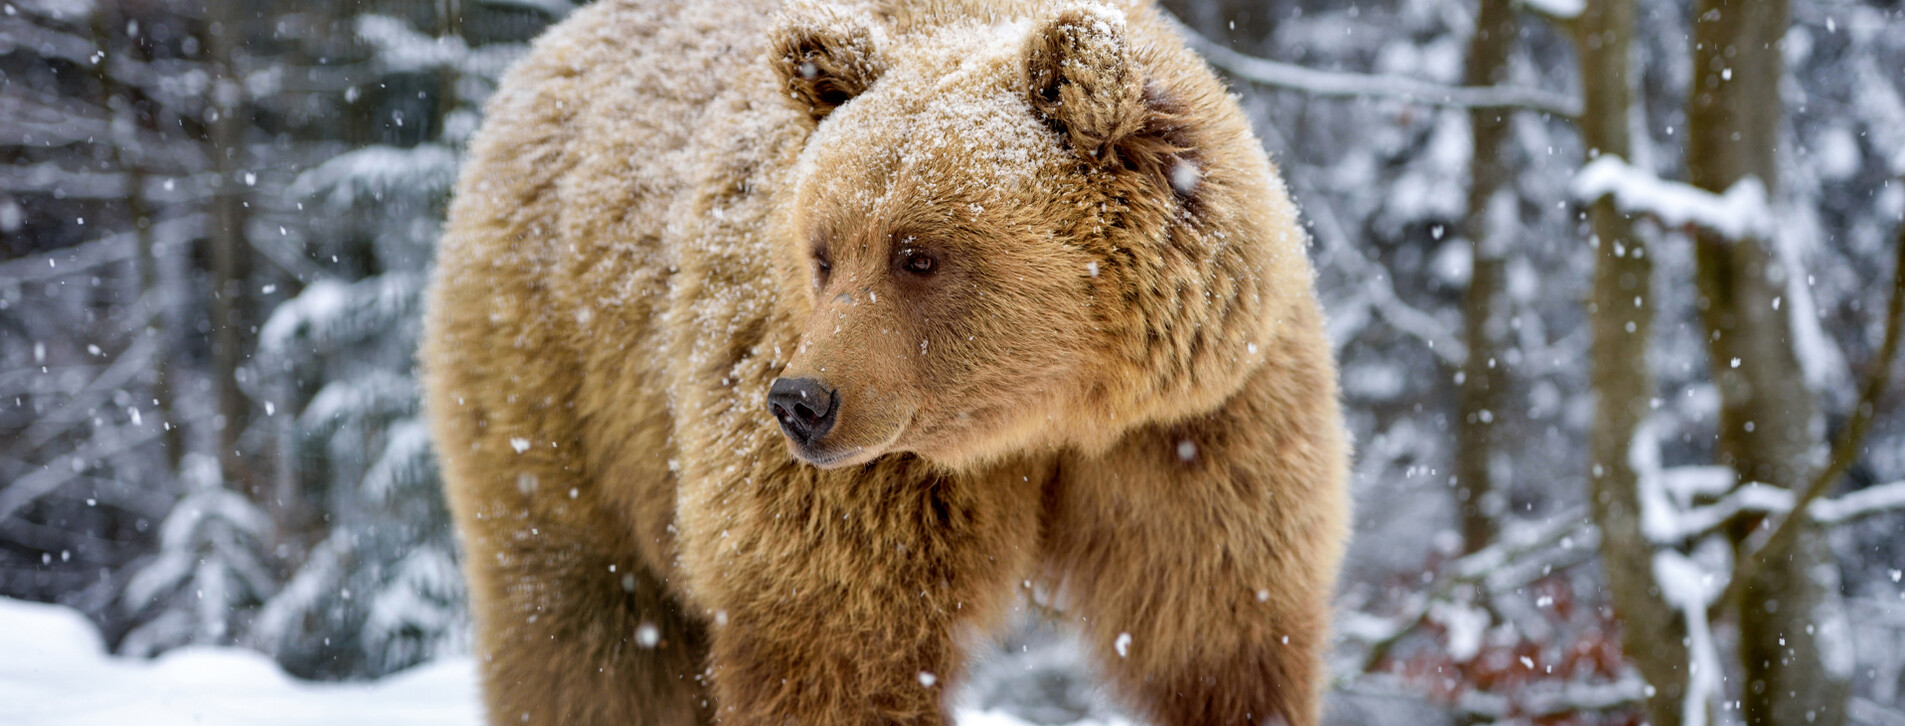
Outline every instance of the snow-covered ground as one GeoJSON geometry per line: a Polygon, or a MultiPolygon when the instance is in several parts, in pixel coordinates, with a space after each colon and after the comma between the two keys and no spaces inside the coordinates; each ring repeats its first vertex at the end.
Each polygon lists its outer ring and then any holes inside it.
{"type": "Polygon", "coordinates": [[[66,607],[0,599],[0,723],[9,726],[151,725],[358,724],[473,726],[481,722],[473,666],[467,658],[431,663],[373,683],[322,684],[295,680],[262,654],[238,648],[186,647],[151,660],[114,657],[106,652],[96,628],[79,613],[66,607]]]}
{"type": "MultiPolygon", "coordinates": [[[[263,655],[235,647],[185,647],[151,660],[116,657],[106,652],[94,626],[76,611],[64,607],[0,598],[0,726],[175,725],[218,726],[350,724],[476,726],[482,722],[473,664],[465,658],[437,661],[369,683],[316,683],[294,679],[263,655]]],[[[998,710],[961,709],[957,717],[961,726],[1030,726],[1030,722],[998,710]]],[[[1073,726],[1126,726],[1122,720],[1076,720],[1073,726]]]]}

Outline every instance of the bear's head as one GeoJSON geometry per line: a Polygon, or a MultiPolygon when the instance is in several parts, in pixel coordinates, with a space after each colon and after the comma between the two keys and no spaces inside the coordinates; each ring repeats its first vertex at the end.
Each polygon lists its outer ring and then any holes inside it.
{"type": "Polygon", "coordinates": [[[1077,2],[1042,7],[1026,18],[931,3],[933,9],[858,13],[803,3],[786,11],[768,52],[788,99],[812,128],[780,194],[772,230],[781,295],[800,335],[766,401],[797,457],[823,467],[851,466],[891,452],[911,452],[942,466],[958,468],[1037,448],[1103,449],[1132,428],[1207,412],[1236,391],[1272,345],[1279,319],[1311,285],[1295,213],[1241,112],[1212,73],[1155,17],[1128,24],[1126,14],[1155,11],[1077,2]]]}

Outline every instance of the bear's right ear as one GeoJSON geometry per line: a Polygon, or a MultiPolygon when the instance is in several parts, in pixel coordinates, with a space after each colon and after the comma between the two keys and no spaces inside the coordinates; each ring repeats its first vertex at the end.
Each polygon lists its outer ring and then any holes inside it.
{"type": "Polygon", "coordinates": [[[870,87],[884,69],[875,49],[875,32],[863,17],[846,15],[833,8],[804,3],[797,3],[783,15],[774,33],[770,54],[777,73],[792,102],[805,111],[817,122],[870,87]]]}

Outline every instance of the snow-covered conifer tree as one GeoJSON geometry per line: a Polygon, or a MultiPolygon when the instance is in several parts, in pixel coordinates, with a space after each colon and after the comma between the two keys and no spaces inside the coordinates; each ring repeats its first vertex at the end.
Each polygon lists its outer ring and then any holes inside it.
{"type": "MultiPolygon", "coordinates": [[[[265,605],[251,639],[298,672],[372,676],[407,667],[446,649],[460,649],[467,633],[462,577],[425,425],[421,420],[413,367],[421,295],[463,143],[477,124],[479,105],[524,45],[514,39],[473,43],[462,35],[463,15],[484,10],[452,5],[420,22],[403,8],[381,8],[347,20],[365,56],[345,99],[374,122],[372,137],[300,174],[289,189],[311,214],[307,255],[356,261],[336,266],[275,311],[260,331],[259,371],[276,378],[294,463],[288,475],[323,529],[282,592],[265,605]]],[[[488,7],[515,15],[529,34],[564,8],[488,7]]]]}

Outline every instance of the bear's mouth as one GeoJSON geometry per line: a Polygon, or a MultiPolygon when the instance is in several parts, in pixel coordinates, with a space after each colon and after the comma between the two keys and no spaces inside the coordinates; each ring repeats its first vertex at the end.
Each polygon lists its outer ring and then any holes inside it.
{"type": "Polygon", "coordinates": [[[865,463],[892,451],[893,447],[907,430],[913,419],[914,411],[909,410],[882,441],[872,445],[829,446],[826,441],[804,444],[783,433],[783,439],[788,443],[789,451],[802,461],[822,469],[835,469],[865,463]]]}

